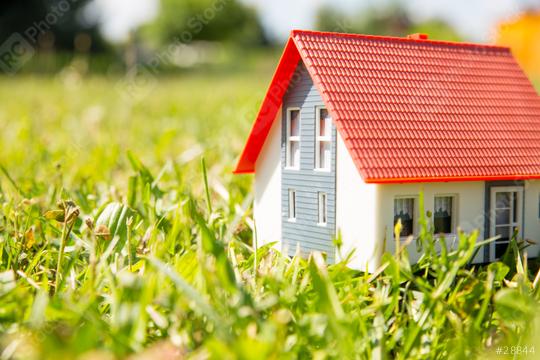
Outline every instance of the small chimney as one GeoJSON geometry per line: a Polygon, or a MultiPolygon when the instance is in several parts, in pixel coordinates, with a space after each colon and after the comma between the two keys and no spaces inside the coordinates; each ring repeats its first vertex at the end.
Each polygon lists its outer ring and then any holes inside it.
{"type": "Polygon", "coordinates": [[[407,36],[408,39],[417,40],[425,40],[429,39],[429,38],[428,34],[420,33],[415,33],[407,36]]]}

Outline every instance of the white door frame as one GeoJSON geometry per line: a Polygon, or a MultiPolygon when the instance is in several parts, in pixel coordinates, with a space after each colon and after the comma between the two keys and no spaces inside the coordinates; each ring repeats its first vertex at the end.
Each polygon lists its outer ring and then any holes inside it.
{"type": "MultiPolygon", "coordinates": [[[[523,222],[524,186],[493,186],[491,189],[491,197],[489,215],[490,213],[490,237],[494,237],[496,233],[496,226],[509,226],[509,231],[510,241],[515,227],[519,228],[519,236],[523,237],[523,222]],[[508,208],[501,208],[504,209],[508,209],[510,214],[509,223],[507,224],[496,224],[496,209],[502,209],[497,207],[496,196],[497,193],[517,193],[517,200],[514,206],[513,197],[511,200],[508,208]],[[513,217],[515,212],[515,218],[513,217]]],[[[496,261],[496,255],[495,251],[496,243],[500,243],[497,240],[489,244],[489,261],[496,261]]]]}

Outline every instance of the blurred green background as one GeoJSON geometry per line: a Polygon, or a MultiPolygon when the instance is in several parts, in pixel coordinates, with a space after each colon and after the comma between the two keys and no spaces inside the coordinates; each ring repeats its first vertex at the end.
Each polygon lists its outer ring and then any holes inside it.
{"type": "Polygon", "coordinates": [[[481,1],[470,4],[463,0],[433,3],[423,0],[410,1],[386,0],[377,2],[341,0],[333,2],[324,0],[314,3],[277,0],[271,4],[258,0],[121,0],[112,2],[101,0],[9,0],[0,4],[0,68],[5,75],[32,73],[53,75],[79,60],[78,70],[85,74],[121,75],[138,65],[152,66],[160,71],[185,72],[210,68],[226,71],[233,69],[249,70],[250,61],[255,54],[264,54],[254,61],[261,62],[261,58],[271,58],[267,66],[270,72],[290,29],[297,28],[356,33],[401,36],[417,32],[428,33],[431,39],[496,43],[512,47],[523,66],[534,77],[540,77],[538,66],[539,48],[535,40],[540,30],[540,6],[533,1],[521,0],[510,3],[481,1]],[[22,37],[27,51],[22,55],[12,45],[13,35],[22,37]]]}

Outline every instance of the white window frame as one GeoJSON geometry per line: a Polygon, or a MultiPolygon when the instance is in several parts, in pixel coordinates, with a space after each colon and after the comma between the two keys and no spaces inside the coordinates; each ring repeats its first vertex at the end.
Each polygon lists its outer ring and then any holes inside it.
{"type": "Polygon", "coordinates": [[[288,221],[293,222],[297,221],[296,220],[297,212],[297,197],[296,190],[294,189],[288,189],[288,221]]]}
{"type": "Polygon", "coordinates": [[[299,155],[298,164],[293,166],[291,163],[291,142],[298,142],[298,151],[300,152],[301,141],[300,136],[301,138],[301,109],[298,107],[289,107],[286,111],[286,157],[285,161],[286,167],[284,168],[291,170],[300,170],[300,160],[301,154],[299,155]],[[292,111],[298,111],[298,136],[291,136],[291,115],[292,111]]]}
{"type": "Polygon", "coordinates": [[[330,145],[330,151],[332,148],[332,119],[330,116],[330,129],[329,133],[325,136],[320,136],[320,120],[321,110],[327,110],[327,108],[323,106],[318,106],[315,108],[316,114],[315,139],[315,170],[318,171],[330,172],[332,167],[332,158],[329,162],[328,167],[322,168],[320,166],[320,156],[321,158],[320,150],[320,146],[321,142],[328,142],[330,145]]]}
{"type": "Polygon", "coordinates": [[[392,235],[394,239],[394,233],[395,225],[394,221],[395,205],[395,200],[406,199],[413,199],[413,223],[412,234],[407,236],[400,236],[400,241],[405,241],[411,236],[415,237],[417,233],[419,209],[418,208],[418,195],[400,195],[398,196],[394,196],[392,203],[392,235]]]}
{"type": "Polygon", "coordinates": [[[451,231],[450,233],[435,233],[435,237],[443,236],[447,238],[457,235],[457,220],[458,212],[457,214],[458,204],[458,194],[436,194],[433,198],[433,205],[432,220],[434,221],[435,217],[435,213],[437,210],[435,207],[435,198],[447,197],[452,198],[451,231]]]}
{"type": "Polygon", "coordinates": [[[328,220],[328,194],[325,192],[318,192],[318,221],[317,225],[322,226],[327,226],[328,220]]]}

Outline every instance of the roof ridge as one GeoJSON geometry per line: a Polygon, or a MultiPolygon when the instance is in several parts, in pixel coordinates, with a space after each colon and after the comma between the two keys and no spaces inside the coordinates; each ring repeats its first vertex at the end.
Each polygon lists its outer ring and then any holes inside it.
{"type": "Polygon", "coordinates": [[[350,33],[346,33],[322,31],[309,30],[297,29],[293,29],[290,36],[293,37],[298,34],[326,36],[334,36],[350,38],[365,39],[380,40],[397,41],[407,43],[429,44],[438,45],[443,45],[456,47],[473,48],[481,48],[511,52],[510,48],[506,46],[487,44],[483,44],[467,42],[460,42],[440,40],[424,39],[416,39],[405,37],[374,35],[350,33]]]}

